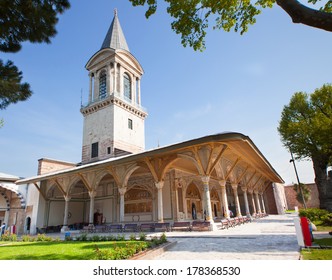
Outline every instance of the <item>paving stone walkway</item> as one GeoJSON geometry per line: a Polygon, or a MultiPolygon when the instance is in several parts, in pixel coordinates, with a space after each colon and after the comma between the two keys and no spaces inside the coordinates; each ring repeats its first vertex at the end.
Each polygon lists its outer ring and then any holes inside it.
{"type": "Polygon", "coordinates": [[[253,222],[227,229],[210,232],[168,232],[167,237],[169,241],[176,241],[175,245],[165,252],[152,258],[156,260],[251,260],[298,260],[300,256],[293,219],[294,215],[286,215],[272,215],[259,219],[254,220],[253,222]]]}

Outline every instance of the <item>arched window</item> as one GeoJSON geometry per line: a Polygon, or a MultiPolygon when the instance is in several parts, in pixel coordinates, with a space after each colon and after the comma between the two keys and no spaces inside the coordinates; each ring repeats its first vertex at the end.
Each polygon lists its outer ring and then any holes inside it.
{"type": "Polygon", "coordinates": [[[123,78],[124,97],[126,99],[130,101],[132,100],[131,82],[129,75],[126,73],[124,73],[123,78]]]}
{"type": "Polygon", "coordinates": [[[102,99],[106,97],[106,72],[104,71],[100,74],[99,79],[99,99],[102,99]]]}

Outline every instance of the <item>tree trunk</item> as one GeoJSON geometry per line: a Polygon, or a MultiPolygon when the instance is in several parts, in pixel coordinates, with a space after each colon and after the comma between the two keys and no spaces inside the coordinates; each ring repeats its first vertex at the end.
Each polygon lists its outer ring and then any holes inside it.
{"type": "Polygon", "coordinates": [[[315,176],[315,182],[318,190],[320,203],[320,208],[322,209],[326,209],[332,212],[332,189],[331,180],[332,178],[328,177],[327,172],[328,161],[324,158],[319,156],[314,156],[316,157],[312,157],[313,165],[315,176]]]}
{"type": "Polygon", "coordinates": [[[276,0],[277,4],[292,18],[293,23],[301,23],[305,25],[332,32],[332,14],[322,11],[313,9],[306,6],[302,4],[296,0],[276,0]]]}

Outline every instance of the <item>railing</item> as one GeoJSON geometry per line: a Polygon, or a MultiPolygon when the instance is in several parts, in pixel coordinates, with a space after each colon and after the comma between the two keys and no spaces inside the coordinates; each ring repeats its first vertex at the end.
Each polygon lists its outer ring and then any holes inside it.
{"type": "Polygon", "coordinates": [[[129,99],[128,97],[124,96],[117,92],[113,92],[112,94],[108,95],[108,94],[101,96],[99,96],[90,102],[82,103],[81,106],[82,109],[97,103],[108,99],[109,98],[115,97],[123,101],[129,105],[137,108],[141,110],[142,111],[147,112],[146,108],[137,103],[134,103],[133,100],[129,99]]]}

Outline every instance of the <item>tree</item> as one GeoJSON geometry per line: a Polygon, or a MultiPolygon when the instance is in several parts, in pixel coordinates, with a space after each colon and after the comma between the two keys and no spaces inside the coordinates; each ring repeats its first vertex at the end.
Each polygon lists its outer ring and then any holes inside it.
{"type": "MultiPolygon", "coordinates": [[[[5,52],[18,52],[22,46],[22,42],[28,41],[34,43],[43,43],[41,42],[51,43],[50,39],[57,34],[55,27],[58,21],[57,15],[62,13],[71,6],[67,0],[1,0],[0,5],[0,51],[5,52]]],[[[22,72],[16,67],[12,61],[7,61],[5,64],[0,58],[0,110],[6,108],[9,104],[28,99],[32,94],[29,83],[22,83],[22,72]]]]}
{"type": "Polygon", "coordinates": [[[279,124],[278,131],[281,136],[281,140],[284,146],[295,154],[297,159],[312,159],[315,176],[315,182],[317,186],[320,200],[320,207],[332,211],[332,171],[328,172],[328,167],[332,165],[332,84],[324,84],[321,88],[317,89],[310,95],[303,92],[296,92],[291,99],[289,105],[284,106],[279,124]]]}
{"type": "Polygon", "coordinates": [[[296,197],[297,201],[303,205],[305,205],[308,201],[310,199],[310,195],[311,193],[309,187],[304,184],[300,183],[300,187],[298,184],[294,184],[293,187],[293,189],[296,193],[296,197]]]}
{"type": "MultiPolygon", "coordinates": [[[[324,2],[325,4],[317,10],[302,4],[296,0],[258,0],[254,1],[246,0],[193,0],[189,1],[169,0],[164,0],[169,5],[167,9],[168,14],[176,20],[171,23],[172,28],[177,34],[181,34],[182,42],[184,46],[188,45],[195,50],[203,50],[205,47],[205,41],[206,31],[209,25],[209,17],[216,21],[213,28],[228,31],[233,30],[242,34],[247,31],[249,25],[253,25],[256,21],[256,17],[266,8],[270,8],[277,3],[291,18],[294,23],[301,23],[313,27],[332,32],[332,0],[307,0],[308,5],[318,5],[324,2]]],[[[147,3],[148,7],[145,15],[148,18],[157,11],[157,0],[129,0],[133,6],[143,6],[147,3]]]]}

